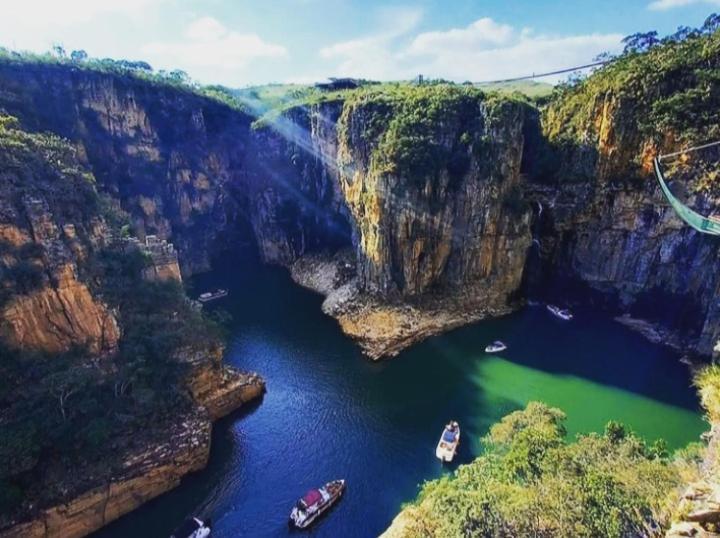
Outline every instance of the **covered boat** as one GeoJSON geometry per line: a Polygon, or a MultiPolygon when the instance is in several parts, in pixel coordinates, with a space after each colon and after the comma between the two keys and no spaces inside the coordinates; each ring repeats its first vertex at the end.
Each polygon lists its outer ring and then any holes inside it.
{"type": "Polygon", "coordinates": [[[302,529],[306,528],[313,523],[316,519],[333,505],[343,494],[345,487],[345,481],[341,479],[332,481],[318,489],[314,489],[309,491],[300,499],[292,510],[290,516],[290,523],[298,528],[302,529]]]}
{"type": "Polygon", "coordinates": [[[202,293],[198,298],[199,301],[203,303],[218,299],[224,297],[228,295],[228,290],[224,289],[218,289],[214,291],[202,293]]]}
{"type": "Polygon", "coordinates": [[[496,341],[486,347],[485,350],[486,353],[495,353],[503,351],[507,349],[507,348],[506,344],[501,341],[496,341]]]}
{"type": "Polygon", "coordinates": [[[456,421],[452,421],[446,425],[436,449],[436,457],[443,462],[451,462],[456,454],[460,439],[460,429],[459,425],[456,421]]]}
{"type": "Polygon", "coordinates": [[[170,538],[207,538],[211,533],[211,520],[208,518],[205,522],[195,517],[192,517],[183,522],[181,526],[173,532],[170,538]]]}
{"type": "Polygon", "coordinates": [[[573,319],[573,315],[570,311],[566,309],[562,309],[554,305],[547,305],[547,309],[554,315],[559,318],[563,320],[568,321],[573,319]]]}

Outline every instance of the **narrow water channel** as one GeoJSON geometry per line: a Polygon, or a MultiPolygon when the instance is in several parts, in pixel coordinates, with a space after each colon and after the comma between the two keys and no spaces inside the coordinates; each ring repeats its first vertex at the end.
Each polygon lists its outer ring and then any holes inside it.
{"type": "Polygon", "coordinates": [[[383,531],[403,504],[414,497],[420,483],[449,471],[434,458],[434,448],[445,422],[452,418],[462,423],[463,441],[457,463],[468,462],[481,451],[479,439],[494,421],[532,400],[542,400],[567,412],[569,434],[601,430],[609,419],[622,421],[650,440],[661,437],[674,449],[696,439],[705,428],[687,369],[672,352],[652,344],[612,320],[587,312],[577,312],[576,319],[568,323],[553,318],[542,307],[530,307],[506,318],[478,323],[429,340],[389,361],[371,364],[320,310],[321,297],[295,286],[284,269],[259,266],[256,262],[234,262],[193,280],[196,291],[222,286],[230,289],[230,296],[218,305],[234,316],[226,361],[264,375],[268,391],[262,402],[222,420],[215,426],[211,460],[207,469],[186,479],[179,488],[151,502],[95,535],[101,538],[155,538],[167,536],[185,516],[195,513],[213,518],[216,538],[288,536],[287,516],[295,501],[307,490],[339,477],[348,480],[348,491],[340,503],[310,533],[317,537],[372,537],[383,531]],[[487,356],[482,349],[494,339],[503,339],[510,348],[498,356],[487,356]]]}

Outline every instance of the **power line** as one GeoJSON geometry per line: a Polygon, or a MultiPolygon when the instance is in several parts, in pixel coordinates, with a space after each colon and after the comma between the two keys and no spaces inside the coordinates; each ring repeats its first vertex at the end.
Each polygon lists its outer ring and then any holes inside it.
{"type": "Polygon", "coordinates": [[[715,146],[720,145],[720,141],[717,141],[709,143],[703,145],[691,147],[672,153],[664,155],[659,155],[658,158],[660,160],[667,158],[673,157],[684,154],[690,152],[699,150],[704,149],[715,146]]]}
{"type": "Polygon", "coordinates": [[[612,60],[604,60],[606,61],[601,61],[574,67],[548,72],[518,77],[498,80],[478,82],[474,84],[492,84],[513,82],[538,78],[567,73],[590,68],[593,67],[604,65],[610,62],[612,60]]]}

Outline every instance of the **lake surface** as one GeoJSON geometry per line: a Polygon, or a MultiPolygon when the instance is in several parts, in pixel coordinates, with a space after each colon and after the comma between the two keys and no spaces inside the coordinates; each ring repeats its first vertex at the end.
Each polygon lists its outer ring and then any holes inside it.
{"type": "Polygon", "coordinates": [[[346,478],[349,490],[335,508],[309,532],[316,537],[375,537],[388,526],[404,502],[412,500],[423,480],[435,478],[457,466],[443,468],[433,455],[443,425],[450,419],[459,420],[464,435],[456,463],[470,462],[481,450],[479,440],[493,422],[533,400],[542,400],[567,412],[569,435],[602,429],[609,419],[622,421],[650,440],[663,437],[673,449],[696,439],[705,428],[687,369],[672,352],[652,344],[612,320],[579,310],[571,323],[555,319],[542,307],[530,307],[506,318],[478,323],[423,342],[389,361],[374,364],[363,358],[356,346],[341,334],[334,320],[320,313],[321,297],[294,285],[284,269],[258,266],[254,261],[225,260],[227,266],[193,280],[197,292],[220,286],[230,288],[230,296],[216,304],[234,316],[226,362],[264,375],[268,389],[263,401],[216,423],[210,462],[205,470],[187,478],[179,488],[155,500],[96,534],[96,538],[154,538],[168,536],[187,515],[212,516],[216,538],[289,536],[287,517],[295,501],[309,489],[336,478],[346,478]],[[483,348],[494,339],[503,339],[510,348],[498,356],[486,356],[483,348]]]}

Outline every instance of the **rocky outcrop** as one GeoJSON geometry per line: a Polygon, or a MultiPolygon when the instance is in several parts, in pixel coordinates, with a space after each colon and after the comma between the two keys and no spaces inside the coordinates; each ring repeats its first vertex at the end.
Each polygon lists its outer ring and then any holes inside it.
{"type": "Polygon", "coordinates": [[[400,97],[390,105],[382,98],[346,103],[338,122],[338,142],[327,146],[339,148],[334,159],[327,159],[337,167],[337,179],[350,216],[353,233],[354,259],[341,254],[336,262],[300,259],[291,267],[295,280],[328,296],[322,310],[336,318],[344,332],[356,340],[371,359],[393,355],[417,341],[471,321],[508,312],[521,285],[530,235],[530,212],[518,200],[527,108],[518,103],[488,101],[480,94],[443,89],[449,96],[428,89],[427,95],[421,93],[421,107],[434,98],[447,100],[443,115],[432,128],[430,147],[416,150],[440,155],[433,163],[434,171],[416,170],[412,163],[404,163],[399,155],[387,156],[382,152],[401,128],[393,122],[412,112],[406,109],[413,100],[400,97]],[[352,279],[347,273],[351,264],[354,268],[352,279]],[[343,273],[343,279],[329,276],[343,273]]]}
{"type": "Polygon", "coordinates": [[[74,265],[68,264],[60,267],[52,274],[51,284],[31,293],[14,297],[0,312],[0,337],[12,346],[24,349],[35,349],[50,353],[63,352],[77,345],[87,348],[93,354],[112,352],[117,345],[120,333],[117,321],[114,316],[104,304],[93,297],[87,286],[78,280],[74,265]]]}
{"type": "Polygon", "coordinates": [[[230,366],[204,360],[197,364],[188,385],[194,400],[206,409],[211,420],[216,420],[229,414],[246,403],[261,397],[265,391],[265,381],[255,373],[244,372],[230,366]]]}
{"type": "Polygon", "coordinates": [[[32,519],[12,523],[0,531],[0,538],[80,538],[89,534],[156,497],[178,486],[185,475],[204,469],[210,454],[212,422],[238,409],[247,403],[260,397],[265,392],[265,381],[256,374],[243,372],[199,356],[186,358],[194,367],[187,385],[199,407],[192,413],[175,417],[163,428],[148,432],[137,432],[137,443],[117,440],[113,475],[109,478],[96,479],[91,475],[86,475],[82,469],[74,469],[75,483],[65,483],[67,501],[40,509],[32,519]]]}
{"type": "Polygon", "coordinates": [[[43,509],[33,520],[20,523],[7,530],[0,530],[0,538],[81,538],[140,506],[149,500],[177,486],[183,476],[191,472],[201,470],[206,464],[209,456],[211,424],[206,415],[195,414],[178,417],[166,434],[123,455],[119,472],[108,481],[90,487],[61,504],[43,509]]]}

